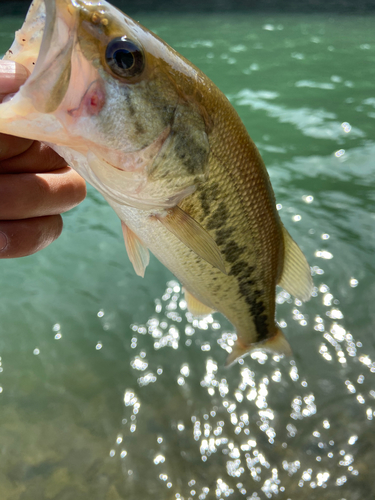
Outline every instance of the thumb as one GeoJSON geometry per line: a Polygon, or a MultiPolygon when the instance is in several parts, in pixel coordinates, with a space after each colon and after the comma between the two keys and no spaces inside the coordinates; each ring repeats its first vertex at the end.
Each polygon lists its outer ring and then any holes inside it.
{"type": "Polygon", "coordinates": [[[19,88],[27,79],[30,74],[27,68],[21,64],[14,61],[6,60],[0,60],[0,94],[4,96],[7,94],[16,92],[19,88]]]}

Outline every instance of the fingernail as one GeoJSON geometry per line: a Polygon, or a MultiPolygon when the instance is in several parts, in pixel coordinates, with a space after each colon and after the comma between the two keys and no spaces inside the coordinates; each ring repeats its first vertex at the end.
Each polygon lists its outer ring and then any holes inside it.
{"type": "Polygon", "coordinates": [[[0,60],[0,94],[5,94],[17,91],[20,86],[26,81],[30,73],[26,67],[21,64],[14,61],[0,60]]]}
{"type": "Polygon", "coordinates": [[[3,251],[6,247],[8,243],[8,241],[7,237],[4,233],[0,231],[0,252],[3,251]]]}

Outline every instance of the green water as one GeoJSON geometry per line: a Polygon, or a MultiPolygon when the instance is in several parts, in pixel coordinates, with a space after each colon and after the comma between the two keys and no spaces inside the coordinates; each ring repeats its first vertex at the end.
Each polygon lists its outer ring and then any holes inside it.
{"type": "MultiPolygon", "coordinates": [[[[143,14],[136,17],[200,67],[231,99],[266,161],[284,223],[305,253],[314,271],[316,291],[311,301],[303,306],[278,289],[277,316],[294,351],[293,360],[257,354],[226,371],[223,366],[234,330],[219,314],[199,322],[187,315],[180,289],[169,272],[153,258],[143,280],[136,276],[126,255],[118,219],[100,196],[90,188],[86,202],[64,217],[65,229],[61,238],[45,251],[25,259],[0,262],[0,359],[0,500],[70,500],[281,499],[373,500],[375,493],[373,466],[375,458],[375,345],[374,341],[375,253],[375,52],[374,17],[348,17],[233,15],[209,16],[150,16],[143,14]]],[[[21,19],[0,20],[0,51],[5,52],[21,19]]]]}

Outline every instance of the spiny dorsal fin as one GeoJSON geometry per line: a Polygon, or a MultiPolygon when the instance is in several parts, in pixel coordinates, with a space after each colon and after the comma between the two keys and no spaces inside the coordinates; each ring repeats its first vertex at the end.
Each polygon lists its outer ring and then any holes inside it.
{"type": "Polygon", "coordinates": [[[254,350],[259,350],[270,351],[273,353],[288,356],[292,356],[292,351],[289,344],[281,330],[277,328],[276,335],[273,337],[263,342],[254,343],[247,346],[243,345],[241,341],[237,340],[226,360],[226,367],[228,367],[240,358],[254,350]]]}
{"type": "Polygon", "coordinates": [[[188,311],[189,310],[194,316],[206,316],[214,312],[214,310],[207,306],[197,299],[189,292],[185,289],[184,288],[185,301],[186,299],[188,311]]]}
{"type": "Polygon", "coordinates": [[[167,215],[154,215],[158,220],[183,243],[193,251],[200,257],[221,271],[226,274],[224,261],[217,244],[205,229],[189,215],[177,206],[167,211],[167,215]]]}
{"type": "Polygon", "coordinates": [[[144,277],[145,270],[150,261],[149,251],[133,231],[130,230],[124,222],[121,222],[124,239],[127,252],[130,260],[134,267],[135,272],[139,276],[144,277]]]}
{"type": "Polygon", "coordinates": [[[302,301],[306,301],[310,299],[313,289],[313,282],[311,276],[310,268],[303,253],[287,231],[283,225],[284,249],[285,247],[283,271],[278,285],[285,289],[286,291],[302,301]]]}

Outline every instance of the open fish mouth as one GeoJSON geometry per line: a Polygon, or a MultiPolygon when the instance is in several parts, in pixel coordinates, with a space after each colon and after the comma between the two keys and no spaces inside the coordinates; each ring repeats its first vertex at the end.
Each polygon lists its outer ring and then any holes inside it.
{"type": "MultiPolygon", "coordinates": [[[[28,69],[30,73],[34,72],[37,60],[41,50],[42,40],[44,35],[47,17],[47,10],[44,0],[34,0],[30,6],[25,20],[21,28],[16,32],[14,42],[3,58],[6,60],[14,60],[24,65],[28,69]]],[[[56,13],[56,9],[52,9],[55,11],[49,13],[48,17],[55,17],[56,13]]]]}
{"type": "Polygon", "coordinates": [[[23,26],[16,34],[15,41],[4,58],[14,60],[27,67],[31,75],[24,86],[23,91],[31,101],[36,111],[47,113],[55,111],[62,101],[68,88],[71,72],[71,57],[75,39],[76,26],[78,18],[78,8],[69,0],[34,0],[30,7],[23,26]]]}
{"type": "MultiPolygon", "coordinates": [[[[13,60],[25,66],[30,71],[30,76],[13,97],[0,105],[0,132],[61,145],[72,145],[71,135],[67,131],[79,111],[82,101],[87,93],[87,89],[93,89],[96,98],[100,93],[98,72],[79,50],[78,35],[78,26],[84,10],[89,16],[96,10],[100,2],[88,2],[77,0],[33,0],[23,25],[16,33],[14,42],[3,58],[7,60],[13,60]]],[[[104,105],[104,95],[99,104],[104,105]]]]}
{"type": "Polygon", "coordinates": [[[61,104],[67,93],[72,72],[72,53],[76,38],[76,27],[78,19],[78,10],[70,0],[34,0],[30,7],[23,25],[16,33],[14,42],[3,58],[7,60],[12,60],[25,66],[30,71],[30,76],[13,97],[0,104],[0,132],[11,134],[36,140],[57,142],[64,145],[68,142],[68,137],[62,126],[51,113],[55,111],[61,104]]]}

